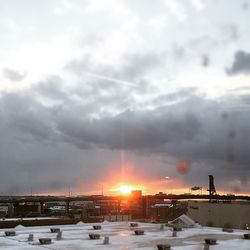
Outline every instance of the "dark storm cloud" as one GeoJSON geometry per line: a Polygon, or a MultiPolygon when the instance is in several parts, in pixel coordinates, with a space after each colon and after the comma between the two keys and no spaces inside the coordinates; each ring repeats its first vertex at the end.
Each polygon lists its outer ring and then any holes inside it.
{"type": "Polygon", "coordinates": [[[250,53],[243,51],[240,50],[236,52],[234,56],[234,60],[232,66],[226,69],[226,71],[228,75],[245,74],[250,74],[250,53]]]}
{"type": "MultiPolygon", "coordinates": [[[[61,134],[68,138],[70,143],[80,148],[85,148],[78,142],[81,142],[93,148],[101,148],[105,149],[118,150],[122,148],[147,156],[159,155],[163,158],[173,157],[178,161],[184,160],[189,162],[191,166],[191,171],[183,177],[183,180],[191,185],[195,181],[200,183],[199,179],[203,180],[204,176],[212,173],[216,176],[220,176],[218,183],[219,187],[227,186],[236,179],[241,181],[249,170],[250,158],[247,150],[250,145],[250,131],[247,125],[250,121],[245,112],[237,109],[237,106],[243,104],[241,98],[225,97],[218,101],[208,99],[202,95],[196,93],[186,98],[182,99],[177,98],[178,103],[173,105],[167,105],[159,106],[152,110],[127,110],[115,116],[107,117],[100,119],[89,120],[81,119],[58,120],[56,122],[61,134]]],[[[186,95],[181,90],[180,96],[177,92],[176,97],[186,95]]],[[[153,168],[157,174],[157,163],[153,168]]],[[[244,190],[250,186],[247,183],[244,190]]],[[[168,167],[165,171],[169,172],[168,167]]]]}
{"type": "Polygon", "coordinates": [[[152,91],[152,82],[146,77],[154,70],[165,66],[165,56],[152,53],[126,55],[121,66],[114,68],[110,66],[96,65],[89,56],[81,60],[72,62],[67,68],[77,79],[75,84],[68,86],[60,76],[54,76],[36,84],[24,91],[12,93],[2,92],[0,98],[0,133],[1,137],[0,146],[0,169],[5,172],[5,177],[1,179],[0,189],[14,192],[18,189],[24,192],[30,186],[37,190],[46,192],[50,189],[62,189],[66,186],[72,186],[80,179],[88,186],[100,179],[105,177],[111,159],[118,156],[119,163],[119,150],[124,149],[135,154],[134,161],[141,157],[146,158],[138,171],[148,173],[148,177],[163,175],[165,171],[170,172],[174,175],[179,175],[174,165],[179,161],[186,161],[190,163],[191,169],[183,178],[184,182],[191,184],[198,178],[202,178],[208,174],[221,174],[225,170],[228,174],[223,176],[221,183],[225,186],[227,181],[242,180],[249,170],[250,158],[247,150],[250,146],[250,130],[248,126],[250,119],[246,114],[247,110],[239,108],[243,105],[247,105],[250,97],[246,94],[230,95],[211,100],[194,88],[181,88],[173,92],[159,93],[152,91]],[[116,82],[103,78],[94,78],[84,74],[86,70],[94,73],[137,83],[137,87],[116,82]],[[139,103],[135,96],[142,93],[152,94],[152,98],[147,98],[139,103]],[[172,165],[164,164],[164,159],[174,158],[172,165]],[[153,162],[154,156],[161,156],[162,162],[153,162]],[[154,164],[154,173],[149,175],[154,164]]]}
{"type": "Polygon", "coordinates": [[[50,114],[47,110],[42,104],[38,102],[28,93],[23,94],[21,93],[7,93],[1,96],[0,102],[2,111],[1,115],[5,125],[9,130],[17,131],[21,131],[20,139],[22,135],[26,135],[22,137],[25,140],[31,139],[38,140],[46,140],[53,136],[54,132],[52,132],[52,125],[50,121],[50,114]]]}
{"type": "Polygon", "coordinates": [[[18,72],[18,71],[8,68],[5,68],[3,71],[3,75],[7,78],[12,81],[22,81],[25,77],[26,74],[18,72]]]}
{"type": "MultiPolygon", "coordinates": [[[[136,109],[124,110],[117,114],[111,114],[94,118],[90,116],[96,109],[86,109],[85,105],[89,105],[86,100],[86,96],[82,95],[82,101],[76,103],[71,100],[71,92],[61,105],[47,107],[33,97],[33,93],[40,90],[40,95],[47,95],[45,90],[37,87],[34,91],[33,87],[29,92],[12,94],[6,93],[1,95],[1,107],[0,111],[1,117],[0,128],[1,140],[0,144],[1,150],[1,170],[5,169],[5,176],[9,176],[9,183],[13,183],[13,190],[20,186],[27,189],[27,184],[22,183],[31,178],[33,187],[40,190],[52,187],[63,187],[65,183],[60,182],[61,178],[67,179],[70,186],[77,177],[91,176],[85,183],[90,183],[94,181],[99,170],[103,168],[103,155],[98,161],[95,156],[100,149],[106,152],[116,152],[122,148],[140,155],[148,156],[159,155],[163,157],[172,157],[177,160],[185,160],[191,163],[192,171],[186,175],[185,182],[191,182],[196,178],[212,173],[216,174],[223,173],[222,169],[228,172],[227,178],[232,179],[237,177],[240,181],[246,174],[250,161],[248,150],[250,146],[250,130],[247,125],[250,121],[243,111],[235,108],[245,102],[245,98],[226,96],[218,100],[211,100],[191,89],[177,91],[170,96],[164,96],[154,109],[136,109]],[[91,163],[90,157],[97,160],[96,164],[91,163]],[[91,156],[89,152],[93,152],[91,156]]],[[[106,107],[114,107],[119,100],[115,99],[108,103],[106,107]]],[[[1,179],[2,183],[9,188],[5,179],[1,179]]],[[[58,89],[57,93],[61,93],[60,85],[56,85],[58,89]]],[[[98,103],[98,95],[93,96],[98,103]]],[[[221,183],[226,184],[226,176],[222,183],[223,176],[221,183]]],[[[157,164],[153,167],[157,173],[157,164]]],[[[94,98],[89,96],[88,100],[94,98]]]]}
{"type": "Polygon", "coordinates": [[[160,147],[167,143],[172,143],[177,141],[181,142],[186,140],[190,140],[199,129],[199,123],[192,113],[183,114],[183,116],[176,116],[167,110],[165,111],[161,108],[157,110],[140,112],[132,111],[126,111],[114,117],[105,118],[96,120],[72,119],[66,120],[58,119],[57,124],[62,134],[71,139],[71,142],[78,146],[80,141],[99,147],[114,149],[126,148],[130,150],[135,150],[151,149],[160,147]]]}
{"type": "MultiPolygon", "coordinates": [[[[241,139],[245,137],[244,144],[250,131],[245,124],[249,124],[243,112],[236,112],[232,109],[226,107],[226,117],[224,111],[220,107],[219,102],[213,101],[200,96],[196,93],[184,99],[178,99],[179,96],[186,96],[182,89],[180,92],[175,94],[177,102],[176,104],[167,105],[166,103],[152,110],[127,110],[115,115],[97,118],[90,118],[88,112],[84,107],[85,103],[75,112],[76,108],[73,103],[69,102],[56,111],[54,108],[47,108],[25,99],[15,97],[15,102],[12,101],[13,97],[5,98],[3,108],[10,110],[7,114],[8,118],[8,127],[17,129],[19,132],[28,134],[38,139],[43,139],[48,138],[52,140],[56,139],[73,144],[81,149],[94,148],[103,148],[116,149],[125,148],[132,150],[144,151],[144,150],[169,152],[175,156],[180,155],[193,158],[201,159],[222,160],[227,158],[228,145],[231,141],[235,146],[235,159],[243,163],[249,160],[248,155],[245,149],[247,145],[241,146],[241,139]],[[25,107],[32,106],[32,108],[26,109],[23,115],[19,115],[18,112],[13,112],[18,107],[25,107]],[[235,134],[233,138],[230,137],[230,133],[234,128],[235,134]]],[[[232,100],[240,105],[246,98],[246,96],[242,99],[232,100]]],[[[223,100],[226,106],[229,101],[223,100]]],[[[116,105],[114,100],[110,105],[116,105]]],[[[173,95],[171,101],[175,98],[173,95]]]]}

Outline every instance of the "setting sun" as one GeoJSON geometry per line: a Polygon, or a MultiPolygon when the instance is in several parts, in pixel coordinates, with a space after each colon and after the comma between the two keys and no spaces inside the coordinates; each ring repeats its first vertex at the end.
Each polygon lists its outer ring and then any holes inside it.
{"type": "Polygon", "coordinates": [[[119,187],[116,189],[122,193],[122,194],[127,195],[131,193],[131,191],[135,189],[135,188],[132,187],[127,185],[123,185],[119,187]]]}
{"type": "MultiPolygon", "coordinates": [[[[109,190],[108,188],[108,192],[115,193],[115,195],[122,195],[129,196],[132,192],[133,191],[139,190],[145,193],[145,186],[143,185],[134,184],[133,182],[118,182],[111,184],[109,190]]],[[[137,182],[138,184],[138,181],[137,182]]]]}

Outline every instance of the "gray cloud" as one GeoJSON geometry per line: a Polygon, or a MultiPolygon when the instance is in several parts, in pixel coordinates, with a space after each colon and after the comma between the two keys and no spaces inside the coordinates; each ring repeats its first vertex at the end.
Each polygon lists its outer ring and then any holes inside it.
{"type": "Polygon", "coordinates": [[[22,132],[18,135],[25,140],[34,139],[35,141],[40,140],[46,140],[53,136],[52,125],[50,121],[50,114],[42,104],[38,102],[30,95],[31,93],[22,94],[16,93],[8,93],[3,95],[0,101],[2,109],[2,117],[4,121],[4,124],[8,130],[22,132]]]}
{"type": "Polygon", "coordinates": [[[122,77],[129,77],[129,79],[134,80],[142,76],[149,71],[155,70],[156,69],[163,65],[166,61],[166,53],[162,52],[164,53],[159,54],[151,52],[147,52],[149,53],[141,54],[127,54],[125,57],[125,64],[123,67],[121,74],[122,77]]]}
{"type": "Polygon", "coordinates": [[[148,90],[149,84],[148,86],[147,77],[151,72],[163,68],[166,62],[166,53],[162,53],[160,54],[152,52],[142,53],[125,54],[123,58],[123,62],[119,65],[115,66],[109,66],[100,64],[96,64],[89,55],[85,55],[81,60],[76,60],[71,62],[66,68],[80,76],[85,76],[86,78],[87,73],[98,75],[102,77],[102,78],[106,77],[106,80],[98,81],[99,84],[111,87],[113,86],[115,81],[108,80],[108,78],[117,79],[117,84],[123,85],[125,86],[127,81],[129,86],[134,85],[139,91],[148,90]],[[124,83],[121,82],[124,81],[124,83]]]}
{"type": "Polygon", "coordinates": [[[243,10],[248,10],[249,6],[249,3],[246,1],[244,1],[242,5],[243,10]]]}
{"type": "Polygon", "coordinates": [[[245,74],[250,74],[250,53],[239,50],[239,51],[236,52],[234,56],[234,60],[232,65],[231,67],[226,69],[226,71],[228,75],[245,74]]]}
{"type": "MultiPolygon", "coordinates": [[[[143,176],[144,179],[157,178],[166,175],[181,179],[186,185],[191,185],[195,182],[200,185],[204,184],[204,179],[209,174],[219,175],[221,187],[229,186],[233,188],[234,184],[243,181],[250,162],[250,158],[247,150],[250,145],[250,131],[247,125],[250,121],[246,114],[247,110],[238,109],[243,105],[248,106],[249,94],[227,95],[217,100],[208,98],[195,88],[181,88],[171,92],[167,91],[160,94],[152,90],[152,83],[147,79],[147,75],[156,67],[164,67],[165,55],[161,57],[157,54],[126,55],[122,64],[115,68],[94,64],[90,58],[72,62],[67,68],[76,78],[76,83],[69,85],[59,76],[53,76],[32,86],[24,91],[10,93],[2,92],[0,96],[0,160],[0,169],[6,173],[0,180],[2,192],[27,192],[31,185],[34,191],[45,192],[52,190],[63,190],[69,186],[73,188],[83,181],[87,191],[96,190],[96,183],[101,182],[109,171],[119,171],[120,165],[120,150],[126,150],[128,159],[141,167],[134,170],[133,175],[143,176]],[[138,87],[111,82],[107,79],[88,77],[83,71],[93,71],[98,74],[106,74],[110,77],[138,83],[138,87]],[[187,174],[181,175],[176,169],[177,162],[183,160],[190,163],[191,169],[187,174]],[[153,96],[138,103],[135,97],[138,93],[149,93],[153,96]],[[115,167],[111,166],[111,160],[115,162],[115,167]],[[152,174],[152,165],[154,169],[152,174]]],[[[248,183],[244,186],[243,191],[249,187],[248,183]]]]}
{"type": "Polygon", "coordinates": [[[170,53],[176,61],[182,61],[186,62],[194,59],[195,58],[200,58],[201,66],[208,67],[211,63],[211,59],[214,54],[216,54],[216,51],[222,51],[222,48],[232,43],[236,43],[239,39],[241,35],[238,25],[234,23],[220,23],[216,25],[218,35],[212,37],[211,34],[206,34],[194,37],[186,41],[181,43],[177,42],[173,44],[172,49],[170,53]]]}
{"type": "Polygon", "coordinates": [[[206,35],[202,36],[191,39],[182,44],[176,43],[174,44],[172,48],[172,52],[174,59],[179,60],[184,60],[182,59],[189,60],[194,58],[192,57],[199,57],[202,55],[200,54],[205,54],[209,53],[215,48],[219,46],[219,41],[206,35]]]}
{"type": "Polygon", "coordinates": [[[36,84],[33,88],[34,92],[41,96],[43,96],[50,99],[57,100],[67,99],[67,94],[64,92],[67,91],[63,89],[61,85],[62,85],[63,81],[62,80],[59,76],[52,76],[50,77],[46,81],[36,84]]]}
{"type": "Polygon", "coordinates": [[[223,36],[222,37],[221,44],[222,46],[229,43],[234,42],[235,42],[239,39],[241,34],[240,35],[239,27],[234,23],[227,23],[219,26],[220,31],[223,36]]]}
{"type": "Polygon", "coordinates": [[[3,75],[7,78],[12,81],[21,81],[25,78],[26,74],[18,72],[18,71],[8,68],[5,68],[3,71],[3,75]]]}
{"type": "Polygon", "coordinates": [[[201,56],[201,65],[205,67],[207,67],[210,63],[210,58],[205,54],[201,56]]]}
{"type": "MultiPolygon", "coordinates": [[[[98,190],[99,182],[109,178],[109,173],[117,173],[118,180],[122,169],[121,151],[124,152],[124,163],[135,163],[131,176],[142,177],[146,180],[159,179],[167,175],[177,180],[181,179],[185,185],[206,185],[208,173],[217,176],[216,183],[222,187],[236,187],[249,192],[250,184],[246,179],[249,174],[250,155],[248,151],[250,144],[249,113],[250,96],[248,89],[239,89],[219,98],[209,98],[197,89],[182,87],[195,85],[212,91],[214,84],[203,86],[199,80],[201,75],[215,74],[211,79],[220,80],[218,69],[225,59],[226,50],[247,47],[248,13],[241,8],[249,8],[246,0],[242,0],[240,4],[216,3],[206,3],[204,11],[193,15],[193,9],[187,8],[185,23],[166,19],[166,9],[157,4],[141,7],[137,0],[122,4],[115,1],[108,5],[88,4],[82,1],[57,7],[52,3],[39,5],[29,2],[39,15],[34,20],[29,18],[22,5],[16,6],[15,18],[10,18],[9,13],[13,12],[13,6],[7,4],[3,9],[3,22],[0,29],[6,33],[2,38],[3,57],[9,64],[13,60],[18,64],[26,54],[22,67],[26,68],[34,61],[35,65],[27,71],[33,70],[32,76],[42,78],[37,82],[27,82],[26,75],[19,69],[6,68],[1,72],[7,83],[11,81],[18,83],[25,80],[25,86],[11,87],[0,92],[0,188],[3,194],[27,193],[32,186],[34,192],[58,191],[66,189],[68,194],[68,186],[78,188],[83,182],[82,191],[98,190]],[[175,169],[178,161],[188,161],[191,170],[184,174],[175,169]],[[53,67],[43,67],[51,57],[55,58],[53,67]],[[46,77],[54,69],[63,74],[46,77]],[[48,30],[43,24],[44,19],[49,20],[51,25],[48,30]],[[100,22],[98,17],[103,15],[108,18],[100,22]],[[232,19],[222,13],[234,13],[232,19]],[[183,82],[191,78],[194,82],[183,82]],[[37,50],[36,56],[31,54],[37,50]],[[33,57],[41,57],[39,61],[33,57]],[[64,68],[58,68],[66,64],[64,68]]],[[[233,64],[226,70],[229,75],[242,73],[249,74],[249,53],[245,51],[237,51],[233,64]]],[[[2,83],[2,89],[7,88],[6,83],[2,83]]],[[[221,91],[226,88],[220,86],[221,91]]]]}
{"type": "MultiPolygon", "coordinates": [[[[31,184],[34,190],[47,191],[53,189],[63,189],[69,185],[73,187],[79,178],[89,187],[93,189],[93,183],[104,178],[104,172],[109,170],[109,160],[115,157],[119,164],[119,150],[124,148],[128,152],[134,152],[135,156],[131,158],[136,162],[140,162],[139,157],[146,158],[137,173],[145,176],[161,176],[166,172],[183,179],[185,183],[203,182],[203,177],[210,173],[222,176],[218,181],[222,187],[234,182],[243,180],[250,163],[248,149],[250,145],[250,131],[247,125],[250,121],[243,111],[231,107],[246,104],[246,96],[225,96],[219,100],[211,100],[200,94],[194,89],[181,89],[170,95],[162,95],[154,109],[126,109],[116,114],[107,113],[93,118],[91,114],[101,112],[94,109],[104,103],[108,108],[120,103],[119,99],[112,99],[112,91],[107,93],[108,103],[103,102],[101,88],[90,96],[84,95],[85,88],[82,88],[82,94],[78,93],[78,89],[75,90],[82,99],[75,102],[71,99],[74,91],[58,96],[64,101],[60,104],[53,106],[45,106],[36,97],[35,93],[45,97],[51,97],[50,91],[44,91],[43,87],[37,86],[24,93],[2,93],[0,100],[1,104],[0,114],[1,118],[0,127],[1,143],[0,141],[1,160],[0,169],[5,172],[5,177],[1,178],[2,190],[16,192],[18,186],[18,190],[27,190],[31,184]],[[191,165],[191,172],[181,177],[175,168],[175,163],[181,160],[189,161],[191,165]],[[145,164],[151,158],[158,155],[163,161],[145,164]],[[176,159],[164,168],[164,160],[169,158],[176,159]],[[152,164],[154,164],[154,174],[152,174],[152,164]],[[31,179],[31,183],[27,185],[27,179],[31,179]],[[67,184],[61,181],[67,178],[67,184]],[[14,183],[11,187],[8,183],[14,183]]],[[[63,92],[62,85],[57,84],[52,87],[57,94],[63,92]]],[[[156,100],[152,100],[152,106],[156,100]]],[[[249,187],[248,183],[244,190],[249,187]]]]}

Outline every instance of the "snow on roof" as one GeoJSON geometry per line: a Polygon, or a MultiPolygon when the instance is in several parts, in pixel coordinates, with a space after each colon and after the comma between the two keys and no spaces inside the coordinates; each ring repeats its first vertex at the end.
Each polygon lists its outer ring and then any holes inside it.
{"type": "Polygon", "coordinates": [[[16,226],[15,229],[18,230],[22,230],[26,228],[20,224],[16,226]]]}
{"type": "Polygon", "coordinates": [[[204,245],[204,239],[209,237],[217,239],[217,245],[213,246],[213,250],[220,250],[225,249],[229,250],[234,249],[249,250],[249,240],[245,240],[241,237],[248,231],[236,230],[232,233],[227,233],[218,228],[189,228],[177,233],[177,237],[172,237],[172,228],[165,227],[165,230],[160,230],[160,225],[148,223],[139,223],[139,228],[144,230],[145,234],[140,236],[136,236],[130,226],[130,222],[105,222],[107,223],[97,223],[103,228],[100,230],[93,230],[93,225],[98,225],[87,223],[75,225],[62,225],[58,226],[62,232],[62,240],[56,240],[56,234],[49,231],[52,226],[27,227],[19,229],[18,228],[14,229],[16,232],[16,236],[5,237],[4,232],[11,229],[0,229],[0,249],[9,250],[40,250],[44,249],[63,250],[71,250],[84,249],[89,250],[93,249],[108,250],[126,249],[143,250],[157,249],[157,244],[170,244],[173,250],[192,250],[203,249],[204,245]],[[44,246],[39,245],[39,238],[52,238],[52,244],[44,246]],[[102,237],[97,240],[89,240],[89,233],[99,233],[102,237]],[[110,245],[103,245],[104,236],[109,236],[110,245]],[[27,241],[29,234],[34,234],[34,242],[29,242],[27,241]]]}
{"type": "Polygon", "coordinates": [[[160,204],[155,204],[152,206],[153,208],[162,207],[170,207],[174,206],[171,204],[164,203],[160,204]]]}
{"type": "Polygon", "coordinates": [[[61,218],[59,217],[26,217],[22,218],[1,218],[0,221],[2,220],[3,221],[15,221],[30,220],[51,220],[61,218]]]}
{"type": "Polygon", "coordinates": [[[59,210],[64,210],[65,208],[65,206],[61,205],[59,206],[51,206],[49,209],[54,211],[59,210]]]}
{"type": "Polygon", "coordinates": [[[174,224],[178,222],[178,221],[182,221],[186,226],[194,226],[196,225],[195,221],[191,219],[191,218],[184,214],[180,216],[174,220],[168,223],[173,224],[174,224]]]}

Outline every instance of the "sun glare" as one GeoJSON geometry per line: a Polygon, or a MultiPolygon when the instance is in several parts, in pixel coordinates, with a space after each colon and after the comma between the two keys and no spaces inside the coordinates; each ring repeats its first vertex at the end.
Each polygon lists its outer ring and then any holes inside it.
{"type": "Polygon", "coordinates": [[[130,186],[126,185],[122,185],[116,189],[118,190],[118,191],[125,195],[126,195],[130,194],[133,189],[134,191],[134,188],[130,186]]]}

